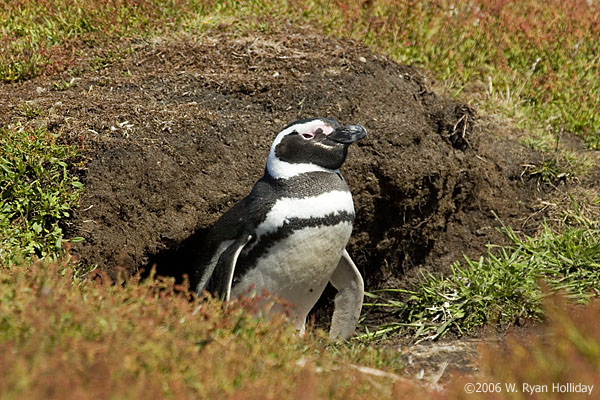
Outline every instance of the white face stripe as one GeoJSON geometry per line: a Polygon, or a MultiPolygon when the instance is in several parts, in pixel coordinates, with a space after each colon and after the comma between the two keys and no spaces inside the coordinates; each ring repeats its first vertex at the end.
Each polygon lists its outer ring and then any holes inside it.
{"type": "Polygon", "coordinates": [[[310,218],[320,218],[332,214],[343,212],[354,214],[354,207],[352,197],[350,191],[331,191],[317,196],[304,198],[282,198],[277,201],[267,215],[265,219],[256,229],[256,233],[259,238],[268,233],[275,231],[291,218],[309,219],[310,218]]]}
{"type": "Polygon", "coordinates": [[[317,129],[322,129],[323,133],[327,135],[331,133],[334,129],[326,122],[319,119],[300,124],[295,124],[280,132],[275,139],[270,149],[267,161],[267,170],[271,176],[277,179],[288,179],[301,173],[321,171],[322,172],[335,173],[339,170],[332,170],[313,164],[308,163],[294,164],[282,161],[276,156],[275,150],[277,146],[283,139],[287,135],[295,131],[301,134],[304,132],[314,133],[317,129]]]}

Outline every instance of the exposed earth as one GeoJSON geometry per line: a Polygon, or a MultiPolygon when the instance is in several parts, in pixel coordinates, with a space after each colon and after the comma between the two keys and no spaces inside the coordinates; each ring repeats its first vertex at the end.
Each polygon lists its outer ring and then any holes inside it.
{"type": "Polygon", "coordinates": [[[48,129],[62,132],[68,141],[84,145],[87,162],[81,173],[86,189],[79,209],[68,225],[68,235],[86,239],[73,250],[83,261],[113,272],[120,266],[132,273],[155,263],[162,274],[179,274],[187,268],[185,256],[177,251],[194,240],[229,207],[247,194],[255,181],[262,175],[270,143],[281,128],[296,119],[317,116],[333,117],[344,123],[360,123],[369,130],[369,137],[352,148],[342,171],[354,194],[357,218],[349,250],[366,279],[368,288],[399,285],[417,266],[441,271],[464,255],[477,256],[485,252],[485,244],[502,242],[497,218],[518,228],[532,212],[539,194],[535,185],[522,180],[523,166],[539,156],[499,134],[503,128],[479,118],[470,107],[436,95],[420,71],[393,62],[352,41],[328,38],[302,31],[267,36],[237,37],[223,33],[138,44],[132,54],[116,64],[82,73],[69,87],[59,90],[53,81],[35,80],[11,88],[11,102],[2,106],[3,123],[15,123],[16,106],[25,102],[47,111],[48,129]]]}
{"type": "Polygon", "coordinates": [[[404,286],[421,271],[443,272],[455,261],[484,254],[488,243],[501,244],[506,239],[495,229],[503,223],[530,233],[538,227],[541,192],[537,183],[527,179],[522,166],[539,161],[540,156],[515,141],[502,125],[487,117],[479,117],[472,108],[433,92],[432,83],[418,70],[395,63],[350,40],[330,38],[299,29],[284,32],[240,37],[219,30],[202,36],[134,43],[131,54],[102,68],[87,68],[77,77],[43,77],[1,88],[0,105],[0,124],[47,125],[49,130],[62,133],[65,141],[84,146],[85,167],[78,171],[86,188],[80,206],[66,226],[68,236],[85,238],[71,249],[85,264],[94,264],[114,275],[121,267],[129,274],[155,265],[159,273],[180,277],[188,270],[194,247],[209,225],[238,200],[248,194],[254,182],[262,175],[269,147],[280,128],[297,119],[318,116],[334,117],[344,123],[361,123],[370,135],[352,148],[342,172],[354,194],[357,219],[348,249],[365,278],[367,289],[404,286]],[[18,107],[26,103],[45,111],[34,119],[18,114],[18,107]]]}

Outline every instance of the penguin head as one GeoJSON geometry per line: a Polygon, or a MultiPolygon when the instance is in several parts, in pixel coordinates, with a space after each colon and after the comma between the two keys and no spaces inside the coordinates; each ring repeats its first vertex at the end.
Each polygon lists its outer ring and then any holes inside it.
{"type": "Polygon", "coordinates": [[[314,118],[301,120],[291,123],[279,132],[271,147],[267,161],[267,173],[277,179],[286,179],[302,173],[318,171],[336,173],[342,165],[346,158],[349,145],[365,137],[367,133],[365,128],[360,125],[341,125],[337,120],[328,118],[314,118]]]}

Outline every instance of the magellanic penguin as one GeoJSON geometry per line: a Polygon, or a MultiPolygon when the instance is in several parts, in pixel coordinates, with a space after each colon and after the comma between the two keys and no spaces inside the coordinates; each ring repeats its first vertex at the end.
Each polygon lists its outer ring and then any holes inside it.
{"type": "Polygon", "coordinates": [[[351,193],[339,170],[346,158],[349,145],[365,137],[367,131],[360,125],[342,125],[334,119],[316,118],[296,121],[286,127],[276,136],[269,153],[264,175],[254,186],[250,194],[232,207],[209,229],[199,252],[199,260],[192,275],[192,281],[199,295],[206,290],[227,300],[243,296],[266,293],[282,298],[291,306],[289,312],[299,330],[304,332],[306,318],[329,282],[337,289],[329,337],[344,340],[353,334],[361,311],[364,291],[363,279],[345,248],[351,234],[355,212],[351,193]]]}

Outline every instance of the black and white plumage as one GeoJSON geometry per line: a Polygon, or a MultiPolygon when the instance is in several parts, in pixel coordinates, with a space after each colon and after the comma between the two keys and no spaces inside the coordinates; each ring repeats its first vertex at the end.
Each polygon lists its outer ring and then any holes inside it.
{"type": "Polygon", "coordinates": [[[254,186],[250,194],[232,207],[210,228],[199,252],[199,261],[193,273],[193,282],[199,294],[206,290],[227,299],[266,292],[286,300],[291,306],[290,314],[303,333],[306,317],[330,281],[337,290],[330,334],[333,339],[346,339],[353,334],[362,306],[364,290],[362,277],[345,249],[351,233],[355,213],[351,193],[339,170],[346,158],[348,146],[366,136],[366,130],[360,125],[341,126],[336,120],[320,118],[296,121],[286,127],[279,133],[271,146],[264,175],[254,186]]]}

